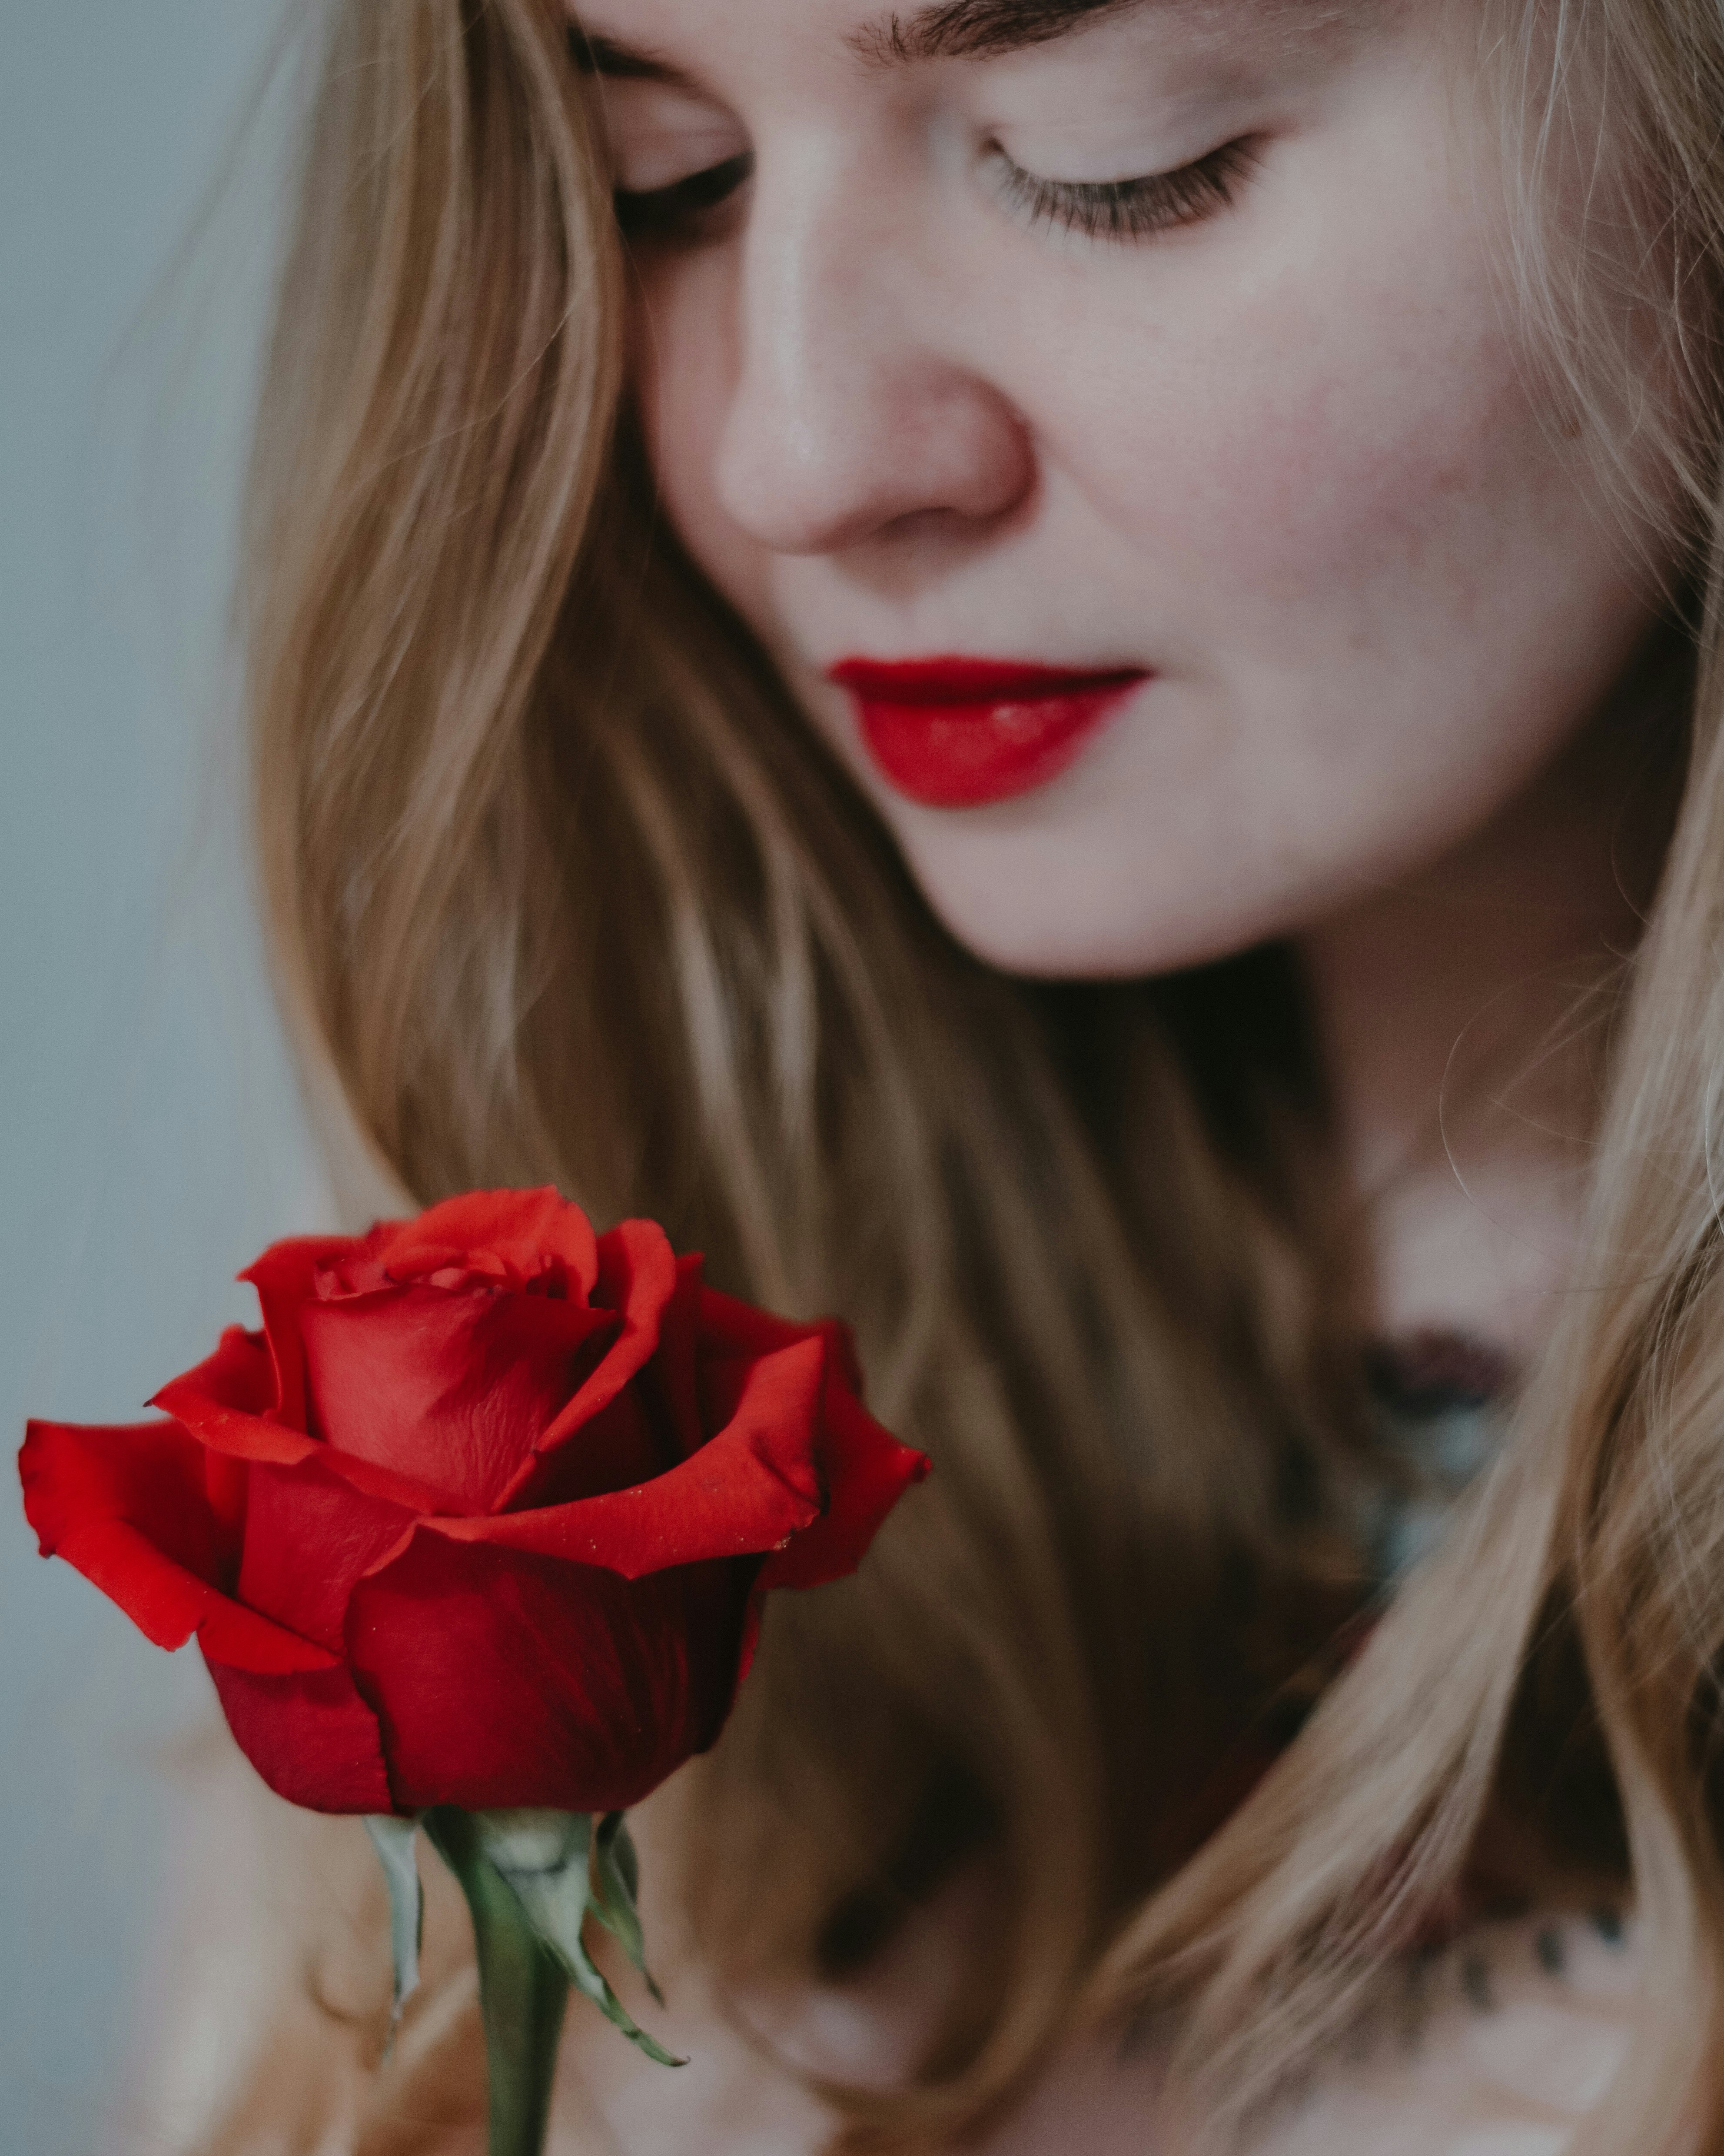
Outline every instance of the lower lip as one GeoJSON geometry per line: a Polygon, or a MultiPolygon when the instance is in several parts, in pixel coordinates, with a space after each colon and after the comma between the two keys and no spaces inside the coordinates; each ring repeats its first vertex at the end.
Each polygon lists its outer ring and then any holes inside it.
{"type": "Polygon", "coordinates": [[[1141,669],[1093,675],[953,658],[895,666],[849,660],[832,669],[829,679],[850,691],[864,742],[883,776],[900,793],[922,805],[947,808],[979,806],[1013,798],[1045,786],[1071,766],[1090,740],[1148,676],[1141,669]]]}

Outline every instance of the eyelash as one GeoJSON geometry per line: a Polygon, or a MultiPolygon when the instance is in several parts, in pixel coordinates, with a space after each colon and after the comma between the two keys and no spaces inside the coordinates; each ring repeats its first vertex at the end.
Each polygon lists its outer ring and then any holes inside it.
{"type": "Polygon", "coordinates": [[[999,189],[1009,207],[1026,216],[1031,226],[1058,227],[1088,238],[1127,242],[1199,223],[1233,206],[1239,187],[1257,161],[1251,144],[1244,139],[1229,142],[1193,162],[1170,172],[1106,182],[1081,182],[1045,180],[1016,166],[996,143],[992,150],[1000,168],[999,189]]]}
{"type": "MultiPolygon", "coordinates": [[[[1043,179],[1016,165],[996,143],[991,148],[1000,171],[999,187],[1009,207],[1025,215],[1032,226],[1059,227],[1088,238],[1128,242],[1203,221],[1233,206],[1239,186],[1256,162],[1250,143],[1239,139],[1172,172],[1105,182],[1080,182],[1043,179]]],[[[747,151],[663,187],[643,191],[614,190],[616,219],[625,239],[693,236],[708,214],[721,208],[752,176],[754,156],[747,151]]]]}
{"type": "Polygon", "coordinates": [[[624,238],[672,238],[694,233],[709,213],[722,207],[753,174],[753,153],[747,151],[663,187],[640,191],[613,190],[614,214],[624,238]]]}

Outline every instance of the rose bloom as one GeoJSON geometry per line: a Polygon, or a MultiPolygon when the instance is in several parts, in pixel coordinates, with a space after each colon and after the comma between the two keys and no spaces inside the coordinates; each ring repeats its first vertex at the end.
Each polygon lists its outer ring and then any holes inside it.
{"type": "Polygon", "coordinates": [[[846,1330],[781,1322],[703,1286],[699,1257],[677,1258],[659,1226],[631,1220],[597,1238],[582,1213],[549,1190],[466,1195],[363,1236],[280,1242],[246,1271],[262,1303],[263,1331],[228,1330],[213,1355],[155,1396],[169,1419],[114,1429],[31,1424],[20,1461],[28,1512],[44,1553],[68,1558],[167,1648],[197,1635],[235,1739],[273,1789],[296,1804],[330,1812],[415,1811],[435,1804],[613,1811],[637,1801],[717,1737],[748,1665],[767,1590],[819,1584],[853,1569],[887,1512],[928,1464],[868,1417],[846,1330]]]}

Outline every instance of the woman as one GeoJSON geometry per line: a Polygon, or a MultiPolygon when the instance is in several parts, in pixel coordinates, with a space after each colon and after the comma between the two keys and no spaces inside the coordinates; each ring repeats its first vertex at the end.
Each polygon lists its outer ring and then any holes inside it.
{"type": "MultiPolygon", "coordinates": [[[[1714,947],[1724,820],[1714,586],[1724,23],[1696,0],[965,0],[881,13],[860,0],[337,0],[322,61],[260,430],[247,593],[261,848],[285,993],[331,1101],[412,1197],[553,1177],[600,1218],[649,1211],[742,1293],[856,1323],[879,1414],[935,1455],[937,1472],[851,1584],[778,1610],[731,1728],[647,1820],[683,2076],[654,2078],[603,2033],[571,2035],[561,2131],[575,2148],[1183,2149],[1227,2131],[1269,2149],[1696,2149],[1724,2145],[1713,1660],[1724,1639],[1712,1099],[1724,1022],[1714,947]]],[[[268,1907],[194,1983],[202,2148],[465,2148],[480,2115],[478,2032],[457,1914],[445,1909],[434,1983],[384,2065],[384,1953],[359,1835],[269,1820],[254,1865],[268,1907]]]]}

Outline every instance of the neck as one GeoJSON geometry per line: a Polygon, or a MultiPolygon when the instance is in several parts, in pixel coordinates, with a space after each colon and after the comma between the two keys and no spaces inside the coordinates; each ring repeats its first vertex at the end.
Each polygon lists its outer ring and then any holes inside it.
{"type": "Polygon", "coordinates": [[[1669,832],[1680,668],[1664,645],[1638,665],[1593,724],[1485,828],[1436,863],[1324,921],[1301,941],[1331,1076],[1343,1156],[1362,1216],[1362,1245],[1370,1279],[1359,1317],[1367,1329],[1393,1335],[1429,1329],[1467,1332],[1522,1360],[1537,1348],[1573,1252],[1598,1099],[1601,1037],[1609,988],[1636,944],[1669,832]]]}

